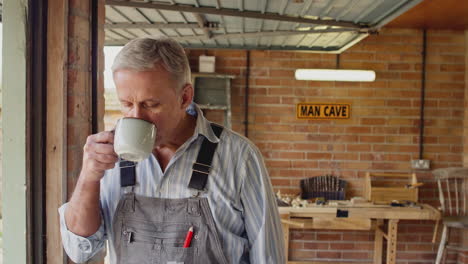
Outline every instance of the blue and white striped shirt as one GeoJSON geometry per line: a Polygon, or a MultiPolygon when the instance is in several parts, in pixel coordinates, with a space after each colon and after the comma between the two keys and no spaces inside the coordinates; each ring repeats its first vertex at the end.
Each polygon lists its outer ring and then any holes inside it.
{"type": "MultiPolygon", "coordinates": [[[[261,154],[254,144],[242,136],[226,128],[219,139],[211,129],[209,121],[205,119],[199,108],[195,106],[197,121],[194,133],[176,152],[164,173],[153,155],[136,166],[137,184],[134,190],[136,194],[152,197],[165,198],[183,198],[190,197],[195,193],[187,187],[190,179],[192,166],[196,158],[204,137],[213,142],[219,142],[213,161],[211,170],[206,187],[208,192],[201,195],[207,198],[219,233],[224,253],[230,263],[285,263],[283,235],[275,198],[269,177],[261,154]],[[241,259],[245,252],[249,252],[250,259],[241,259]]],[[[114,169],[106,171],[101,183],[100,198],[103,221],[98,231],[89,237],[81,237],[68,230],[65,221],[64,214],[67,203],[59,208],[62,239],[63,245],[69,257],[76,262],[84,262],[100,251],[109,237],[110,262],[115,264],[115,254],[112,242],[112,220],[118,203],[122,195],[127,191],[120,187],[119,169],[117,165],[114,169]]]]}

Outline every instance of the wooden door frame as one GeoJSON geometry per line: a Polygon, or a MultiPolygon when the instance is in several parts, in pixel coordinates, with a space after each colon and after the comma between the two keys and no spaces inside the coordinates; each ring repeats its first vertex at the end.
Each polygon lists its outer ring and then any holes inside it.
{"type": "Polygon", "coordinates": [[[46,231],[47,241],[46,245],[47,259],[47,263],[66,263],[66,255],[63,250],[59,228],[60,224],[59,217],[57,209],[66,201],[67,195],[67,85],[68,31],[68,1],[60,0],[48,0],[47,33],[47,65],[46,82],[47,90],[46,95],[47,107],[45,115],[46,119],[46,138],[45,143],[46,167],[45,188],[46,192],[45,199],[46,231]]]}
{"type": "Polygon", "coordinates": [[[27,156],[28,160],[27,169],[27,218],[27,263],[46,263],[45,245],[46,241],[45,189],[45,179],[46,175],[45,166],[45,155],[46,121],[45,114],[47,102],[46,99],[46,79],[47,63],[46,59],[47,51],[47,1],[41,1],[29,0],[28,24],[27,47],[28,45],[27,86],[27,121],[28,147],[27,156]]]}

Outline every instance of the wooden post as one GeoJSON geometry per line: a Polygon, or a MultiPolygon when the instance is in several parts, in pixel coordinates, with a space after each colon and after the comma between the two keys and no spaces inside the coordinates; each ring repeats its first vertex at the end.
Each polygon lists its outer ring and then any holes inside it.
{"type": "Polygon", "coordinates": [[[374,251],[374,264],[381,264],[382,262],[382,258],[383,240],[383,234],[380,229],[380,226],[383,225],[383,220],[381,219],[377,219],[379,220],[376,220],[375,232],[374,251]]]}
{"type": "Polygon", "coordinates": [[[364,197],[369,201],[371,201],[371,177],[369,172],[366,172],[365,178],[364,189],[364,197]]]}
{"type": "MultiPolygon", "coordinates": [[[[284,237],[284,241],[285,245],[284,246],[286,261],[288,263],[289,242],[289,227],[290,225],[286,222],[282,222],[282,225],[284,237]]],[[[290,220],[290,214],[281,214],[281,219],[290,220]]]]}
{"type": "Polygon", "coordinates": [[[67,96],[66,92],[67,82],[67,73],[66,69],[67,61],[68,1],[58,0],[48,0],[48,7],[47,38],[47,100],[46,121],[47,125],[46,134],[46,203],[46,220],[47,240],[46,244],[47,256],[47,263],[64,263],[66,260],[62,247],[59,226],[59,217],[57,209],[61,206],[66,199],[66,180],[67,167],[66,163],[67,159],[67,135],[66,131],[67,123],[67,96]]]}
{"type": "Polygon", "coordinates": [[[396,264],[397,237],[398,221],[400,220],[394,219],[390,219],[388,223],[388,231],[387,252],[387,263],[390,264],[396,264]]]}

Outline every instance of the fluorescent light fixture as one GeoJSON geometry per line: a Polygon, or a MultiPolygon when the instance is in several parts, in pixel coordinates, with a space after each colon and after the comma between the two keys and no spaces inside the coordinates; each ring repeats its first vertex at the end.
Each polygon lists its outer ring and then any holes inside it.
{"type": "Polygon", "coordinates": [[[370,82],[374,81],[376,76],[375,71],[369,70],[352,70],[330,69],[297,69],[295,73],[295,78],[298,80],[306,80],[329,81],[341,81],[364,82],[370,82]]]}
{"type": "Polygon", "coordinates": [[[301,31],[307,31],[311,30],[311,27],[297,27],[296,30],[301,31]]]}

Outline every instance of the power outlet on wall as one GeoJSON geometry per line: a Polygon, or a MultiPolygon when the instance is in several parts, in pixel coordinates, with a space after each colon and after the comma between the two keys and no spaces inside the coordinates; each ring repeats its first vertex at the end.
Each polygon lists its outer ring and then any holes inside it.
{"type": "Polygon", "coordinates": [[[430,160],[420,159],[418,160],[413,160],[411,161],[411,165],[412,169],[415,169],[426,170],[430,169],[430,160]]]}

